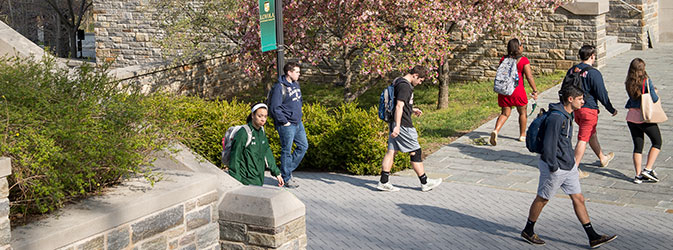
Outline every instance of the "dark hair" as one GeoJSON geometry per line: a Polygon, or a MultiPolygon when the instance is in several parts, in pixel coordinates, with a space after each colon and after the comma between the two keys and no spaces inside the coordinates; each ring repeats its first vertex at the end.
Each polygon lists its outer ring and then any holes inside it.
{"type": "Polygon", "coordinates": [[[625,86],[628,96],[632,99],[636,99],[641,97],[642,91],[643,81],[649,77],[645,69],[645,62],[640,58],[636,58],[631,61],[625,82],[625,86]]]}
{"type": "MultiPolygon", "coordinates": [[[[247,116],[246,121],[246,123],[250,123],[252,121],[252,117],[253,113],[251,113],[247,116]]],[[[262,103],[260,102],[261,103],[256,103],[252,105],[251,104],[251,109],[258,104],[262,103]]],[[[264,108],[262,109],[268,109],[264,107],[261,107],[259,108],[255,111],[256,114],[257,110],[264,108]]]]}
{"type": "Polygon", "coordinates": [[[521,45],[520,41],[516,38],[512,38],[514,39],[509,40],[507,46],[507,55],[508,57],[517,59],[522,56],[522,51],[519,49],[521,45]]]}
{"type": "Polygon", "coordinates": [[[415,66],[409,70],[408,74],[417,74],[419,78],[427,78],[428,73],[426,68],[423,66],[417,65],[415,66]]]}
{"type": "Polygon", "coordinates": [[[296,67],[300,67],[298,63],[294,62],[289,62],[285,64],[283,68],[285,75],[287,75],[289,71],[293,70],[296,67]]]}
{"type": "Polygon", "coordinates": [[[573,98],[584,95],[584,91],[577,86],[576,86],[572,84],[568,84],[564,86],[563,85],[560,91],[559,89],[559,97],[562,104],[566,104],[568,101],[568,97],[573,97],[573,98]]]}
{"type": "Polygon", "coordinates": [[[579,56],[582,61],[588,60],[590,57],[596,53],[595,46],[589,45],[583,45],[580,49],[578,53],[579,56]]]}

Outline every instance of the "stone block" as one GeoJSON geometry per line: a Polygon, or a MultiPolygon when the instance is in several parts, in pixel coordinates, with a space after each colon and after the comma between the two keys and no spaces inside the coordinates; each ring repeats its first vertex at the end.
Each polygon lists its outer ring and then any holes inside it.
{"type": "Polygon", "coordinates": [[[193,232],[191,233],[190,233],[181,237],[179,240],[179,246],[185,246],[190,244],[195,243],[196,238],[196,234],[193,232]]]}
{"type": "Polygon", "coordinates": [[[189,231],[199,227],[205,225],[209,223],[211,218],[211,210],[210,206],[207,206],[197,211],[195,211],[187,214],[185,218],[188,232],[189,231]]]}
{"type": "Polygon", "coordinates": [[[138,242],[142,240],[153,236],[183,223],[184,217],[184,205],[180,205],[151,216],[133,224],[131,227],[133,232],[133,237],[132,235],[133,242],[138,242]]]}
{"type": "Polygon", "coordinates": [[[243,243],[224,241],[220,241],[220,245],[222,250],[245,250],[246,248],[246,247],[243,243]]]}
{"type": "Polygon", "coordinates": [[[107,238],[107,249],[110,250],[119,250],[127,248],[128,245],[129,247],[130,241],[130,231],[128,227],[129,226],[125,226],[114,230],[108,233],[107,238]]]}
{"type": "Polygon", "coordinates": [[[11,174],[11,158],[5,157],[0,157],[0,178],[8,176],[11,174]]]}
{"type": "Polygon", "coordinates": [[[167,239],[164,235],[161,235],[153,239],[146,241],[141,244],[141,249],[144,250],[163,250],[167,249],[168,244],[167,239]]]}
{"type": "Polygon", "coordinates": [[[195,244],[190,244],[190,245],[182,247],[182,248],[179,249],[181,250],[196,250],[197,248],[195,244]]]}
{"type": "Polygon", "coordinates": [[[551,59],[562,60],[564,59],[565,55],[564,51],[559,49],[550,49],[548,52],[549,56],[551,59]]]}
{"type": "Polygon", "coordinates": [[[284,243],[285,243],[285,240],[282,234],[278,235],[272,234],[268,234],[256,232],[248,232],[248,243],[260,246],[276,248],[280,246],[284,243]]]}
{"type": "Polygon", "coordinates": [[[0,200],[0,218],[7,218],[7,215],[8,217],[10,211],[9,202],[8,198],[3,198],[1,199],[0,200]]]}
{"type": "Polygon", "coordinates": [[[7,217],[3,217],[1,218],[0,219],[0,245],[5,245],[10,244],[11,240],[11,228],[9,219],[7,217]]]}
{"type": "Polygon", "coordinates": [[[164,234],[170,239],[176,238],[182,235],[186,232],[185,226],[180,226],[175,228],[174,228],[167,231],[164,234]]]}
{"type": "Polygon", "coordinates": [[[277,227],[305,215],[305,205],[291,193],[285,190],[268,187],[246,186],[227,193],[220,205],[220,220],[235,222],[252,225],[268,227],[277,227]]]}
{"type": "Polygon", "coordinates": [[[77,250],[103,250],[105,249],[104,244],[104,235],[101,235],[89,240],[88,240],[83,243],[79,245],[78,244],[77,250]]]}
{"type": "Polygon", "coordinates": [[[198,229],[197,229],[195,233],[196,237],[196,242],[197,248],[201,249],[218,243],[219,237],[219,229],[217,223],[211,223],[198,229]]]}
{"type": "Polygon", "coordinates": [[[209,193],[198,198],[198,202],[197,205],[199,206],[203,206],[208,205],[212,203],[214,203],[218,200],[219,196],[218,192],[214,191],[210,193],[209,193]]]}
{"type": "Polygon", "coordinates": [[[171,250],[177,249],[179,246],[178,239],[174,239],[174,240],[169,241],[168,245],[168,249],[171,250]]]}
{"type": "Polygon", "coordinates": [[[219,223],[220,239],[225,240],[239,242],[245,242],[247,238],[246,235],[247,230],[246,225],[238,223],[220,220],[219,223]]]}

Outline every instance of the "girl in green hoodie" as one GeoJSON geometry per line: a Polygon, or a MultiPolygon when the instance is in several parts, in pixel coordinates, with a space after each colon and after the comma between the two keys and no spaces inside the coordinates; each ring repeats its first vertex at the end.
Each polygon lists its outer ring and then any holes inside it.
{"type": "Polygon", "coordinates": [[[262,186],[264,182],[264,172],[267,167],[273,176],[278,180],[278,186],[283,186],[284,182],[281,176],[263,128],[267,120],[268,112],[268,107],[263,103],[259,103],[254,105],[247,119],[247,125],[250,129],[252,138],[250,143],[247,147],[248,134],[246,129],[239,129],[233,139],[230,159],[229,174],[243,184],[248,185],[255,185],[262,186]]]}

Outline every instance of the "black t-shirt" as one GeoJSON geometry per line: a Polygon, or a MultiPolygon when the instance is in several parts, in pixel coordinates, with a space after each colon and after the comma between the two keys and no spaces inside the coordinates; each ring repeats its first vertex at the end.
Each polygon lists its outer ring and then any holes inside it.
{"type": "Polygon", "coordinates": [[[397,101],[404,101],[404,106],[402,114],[400,126],[405,127],[414,127],[411,119],[411,115],[413,111],[413,86],[405,78],[401,77],[394,82],[395,96],[396,101],[395,106],[393,110],[393,115],[396,111],[395,112],[397,101]]]}

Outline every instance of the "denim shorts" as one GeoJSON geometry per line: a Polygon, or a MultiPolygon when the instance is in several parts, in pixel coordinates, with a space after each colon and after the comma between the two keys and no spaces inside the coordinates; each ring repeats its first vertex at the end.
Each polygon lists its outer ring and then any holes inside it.
{"type": "Polygon", "coordinates": [[[540,173],[537,195],[547,200],[549,200],[555,195],[559,188],[560,188],[568,195],[581,193],[581,189],[579,179],[579,173],[577,167],[575,166],[570,170],[564,170],[559,168],[556,172],[550,172],[549,167],[544,161],[540,160],[538,166],[540,173]]]}

